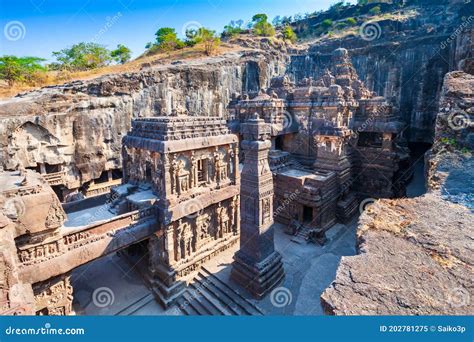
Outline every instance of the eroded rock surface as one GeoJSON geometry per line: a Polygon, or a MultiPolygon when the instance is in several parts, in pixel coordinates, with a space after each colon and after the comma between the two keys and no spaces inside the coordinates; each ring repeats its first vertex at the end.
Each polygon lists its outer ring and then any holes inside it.
{"type": "Polygon", "coordinates": [[[462,72],[454,72],[446,76],[440,103],[440,113],[437,118],[436,139],[432,152],[427,156],[429,193],[416,199],[380,200],[363,213],[359,221],[358,236],[359,255],[342,259],[335,280],[321,297],[322,304],[328,314],[342,315],[351,314],[400,314],[427,315],[446,314],[469,315],[474,311],[474,257],[474,239],[472,203],[472,185],[474,181],[471,138],[472,134],[472,105],[473,81],[473,76],[462,72]],[[451,113],[459,113],[467,120],[462,127],[455,126],[451,113]]]}

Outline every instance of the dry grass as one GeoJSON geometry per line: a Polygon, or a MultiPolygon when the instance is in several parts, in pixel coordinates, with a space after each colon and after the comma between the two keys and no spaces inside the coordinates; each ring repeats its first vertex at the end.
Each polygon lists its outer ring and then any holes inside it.
{"type": "MultiPolygon", "coordinates": [[[[198,45],[194,47],[173,51],[169,54],[165,53],[160,53],[149,56],[143,56],[122,65],[113,65],[88,71],[66,72],[51,71],[47,72],[34,84],[15,84],[11,87],[4,83],[0,83],[0,98],[6,98],[14,96],[22,92],[34,90],[46,86],[63,84],[67,82],[78,80],[90,80],[104,75],[113,74],[136,72],[148,65],[163,65],[168,64],[173,61],[195,59],[207,56],[202,45],[198,45]]],[[[220,55],[230,51],[238,51],[241,47],[234,45],[223,43],[217,50],[214,55],[220,55]]]]}

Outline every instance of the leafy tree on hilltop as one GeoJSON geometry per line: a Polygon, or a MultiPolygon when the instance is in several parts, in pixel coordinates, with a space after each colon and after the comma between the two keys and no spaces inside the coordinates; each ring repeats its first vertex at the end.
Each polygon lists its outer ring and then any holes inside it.
{"type": "Polygon", "coordinates": [[[176,32],[174,28],[166,27],[161,28],[155,33],[156,37],[156,41],[154,45],[160,50],[169,53],[174,50],[183,48],[185,46],[184,42],[179,39],[176,32]]]}
{"type": "Polygon", "coordinates": [[[46,68],[39,63],[45,61],[45,59],[37,57],[18,57],[9,55],[0,57],[0,79],[6,80],[9,86],[13,86],[15,82],[29,82],[34,80],[36,74],[46,71],[46,68]]]}
{"type": "Polygon", "coordinates": [[[255,35],[260,36],[264,36],[269,37],[274,35],[275,34],[275,30],[273,26],[268,22],[268,18],[266,14],[257,14],[252,17],[253,26],[253,31],[255,35]]]}
{"type": "Polygon", "coordinates": [[[118,63],[123,64],[127,62],[131,59],[131,50],[127,47],[121,44],[118,44],[116,49],[111,51],[111,57],[118,63]]]}
{"type": "Polygon", "coordinates": [[[90,42],[88,43],[82,42],[72,46],[72,47],[63,49],[52,53],[58,62],[55,66],[61,69],[80,70],[86,70],[93,69],[105,66],[111,62],[112,58],[109,51],[102,45],[90,42]]]}
{"type": "Polygon", "coordinates": [[[232,20],[228,25],[224,26],[223,36],[232,37],[233,37],[243,32],[244,31],[242,27],[244,23],[244,21],[240,19],[241,20],[234,21],[232,20]]]}
{"type": "Polygon", "coordinates": [[[200,28],[199,28],[197,36],[198,36],[199,40],[198,42],[202,42],[204,45],[206,53],[209,56],[217,49],[220,44],[220,38],[216,36],[216,35],[215,31],[202,27],[200,28]]]}

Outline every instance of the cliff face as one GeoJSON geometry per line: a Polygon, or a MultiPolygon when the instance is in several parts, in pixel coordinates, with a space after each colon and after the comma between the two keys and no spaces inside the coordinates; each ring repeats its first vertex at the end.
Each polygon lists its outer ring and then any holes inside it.
{"type": "Polygon", "coordinates": [[[436,139],[432,150],[427,157],[429,193],[418,198],[394,200],[379,200],[360,216],[357,243],[359,251],[358,256],[342,258],[335,280],[320,298],[327,314],[341,315],[396,314],[430,315],[445,314],[470,315],[474,311],[474,280],[473,236],[474,208],[473,203],[474,165],[472,137],[474,132],[473,122],[474,76],[458,71],[446,75],[440,100],[436,126],[436,139]]]}
{"type": "Polygon", "coordinates": [[[284,72],[284,57],[279,54],[264,53],[256,51],[231,53],[218,57],[196,60],[184,63],[178,62],[166,66],[150,67],[137,73],[109,75],[89,81],[78,81],[59,86],[49,87],[0,102],[0,164],[7,169],[15,169],[20,166],[34,169],[41,163],[56,172],[59,164],[66,173],[66,184],[69,189],[77,188],[89,180],[98,178],[104,170],[121,168],[121,140],[129,129],[132,118],[165,115],[188,112],[192,115],[226,116],[227,106],[232,94],[255,90],[267,86],[271,77],[284,72]]]}
{"type": "MultiPolygon", "coordinates": [[[[105,170],[121,169],[121,138],[129,130],[131,118],[174,114],[186,111],[193,115],[227,116],[227,107],[233,93],[254,92],[267,87],[272,77],[287,74],[297,81],[305,77],[319,77],[329,62],[331,53],[338,47],[347,48],[359,76],[371,90],[391,101],[399,115],[410,125],[404,135],[412,142],[432,142],[437,104],[444,74],[459,67],[466,69],[472,68],[472,26],[474,18],[461,16],[472,12],[473,3],[449,6],[428,3],[422,8],[409,8],[402,16],[377,21],[375,26],[375,39],[369,39],[360,32],[338,38],[329,37],[313,40],[304,47],[299,46],[292,49],[276,44],[270,39],[240,39],[237,43],[246,49],[217,57],[200,59],[183,62],[177,61],[169,65],[149,66],[139,72],[104,76],[90,81],[80,81],[49,87],[0,102],[0,166],[11,171],[17,167],[40,168],[39,164],[49,172],[64,170],[64,183],[68,189],[76,189],[91,180],[99,178],[105,170]]],[[[318,25],[310,20],[305,25],[318,25]]]]}
{"type": "MultiPolygon", "coordinates": [[[[472,44],[474,17],[474,4],[470,3],[449,6],[444,2],[428,2],[422,7],[409,7],[392,18],[368,19],[364,24],[365,29],[360,29],[347,36],[319,40],[311,43],[309,47],[292,57],[289,71],[297,81],[307,76],[317,78],[327,65],[331,53],[335,48],[342,47],[348,49],[354,66],[361,78],[370,90],[389,99],[394,106],[398,108],[401,117],[410,126],[405,135],[410,142],[432,143],[434,135],[434,123],[437,111],[437,103],[443,82],[444,75],[449,71],[461,69],[460,62],[472,66],[472,44]]],[[[302,26],[309,27],[318,26],[324,17],[315,22],[310,19],[302,26]]],[[[356,15],[349,11],[343,15],[356,15]]]]}

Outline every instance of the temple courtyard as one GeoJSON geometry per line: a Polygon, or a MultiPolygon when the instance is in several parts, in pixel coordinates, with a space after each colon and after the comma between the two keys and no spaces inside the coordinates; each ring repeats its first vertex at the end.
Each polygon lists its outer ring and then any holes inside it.
{"type": "MultiPolygon", "coordinates": [[[[251,297],[240,287],[229,279],[233,255],[239,248],[238,244],[220,254],[203,265],[207,270],[224,283],[232,288],[247,300],[252,302],[261,309],[263,313],[273,315],[319,315],[323,313],[319,300],[321,294],[333,280],[341,257],[355,255],[355,236],[356,220],[347,225],[337,224],[326,232],[328,240],[324,246],[302,241],[294,242],[295,237],[285,234],[283,225],[275,223],[275,248],[282,255],[286,277],[275,292],[260,300],[256,300],[251,297]]],[[[76,269],[72,275],[72,281],[75,293],[74,309],[77,315],[179,315],[184,314],[177,305],[171,307],[166,310],[156,301],[140,274],[138,263],[133,264],[129,258],[119,254],[114,254],[76,269]],[[106,287],[113,296],[113,301],[108,297],[108,305],[93,302],[93,291],[106,287]]]]}

